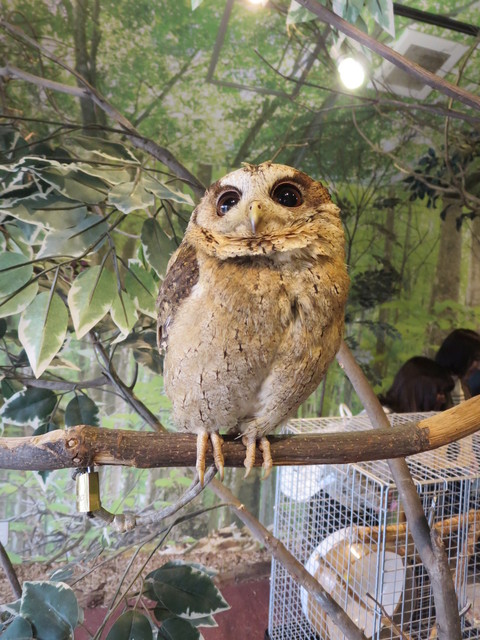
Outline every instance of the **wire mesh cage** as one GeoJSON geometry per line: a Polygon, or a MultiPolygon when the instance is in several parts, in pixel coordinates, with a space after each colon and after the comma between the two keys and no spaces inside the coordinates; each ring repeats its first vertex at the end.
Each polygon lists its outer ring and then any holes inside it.
{"type": "MultiPolygon", "coordinates": [[[[364,632],[367,638],[425,640],[436,637],[435,612],[429,578],[416,550],[386,460],[353,464],[292,467],[280,468],[277,480],[274,533],[341,606],[364,632]]],[[[480,638],[480,435],[476,434],[451,445],[410,457],[407,461],[430,525],[440,534],[444,543],[458,596],[463,638],[480,638]]],[[[343,640],[344,636],[303,588],[293,581],[283,567],[273,561],[269,629],[270,640],[343,640]]],[[[332,431],[370,429],[371,425],[366,414],[349,418],[330,418],[292,420],[287,426],[286,433],[321,433],[332,431]]],[[[416,422],[432,414],[389,414],[393,426],[412,421],[416,422]]]]}

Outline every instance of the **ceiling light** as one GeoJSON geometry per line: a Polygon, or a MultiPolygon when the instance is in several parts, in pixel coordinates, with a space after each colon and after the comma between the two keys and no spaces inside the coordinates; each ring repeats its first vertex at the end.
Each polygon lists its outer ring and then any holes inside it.
{"type": "Polygon", "coordinates": [[[365,71],[363,65],[356,59],[352,57],[343,57],[339,60],[338,67],[338,71],[342,82],[347,89],[357,89],[362,85],[365,79],[365,71]]]}

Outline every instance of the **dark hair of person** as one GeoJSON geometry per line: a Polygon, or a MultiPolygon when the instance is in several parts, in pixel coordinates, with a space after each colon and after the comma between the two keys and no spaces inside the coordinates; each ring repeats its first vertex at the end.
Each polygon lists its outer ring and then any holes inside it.
{"type": "Polygon", "coordinates": [[[466,329],[456,329],[447,336],[440,347],[435,357],[435,361],[441,365],[451,373],[461,378],[465,375],[475,360],[480,360],[480,334],[472,330],[466,329]]]}
{"type": "Polygon", "coordinates": [[[431,359],[421,356],[415,356],[404,363],[397,373],[391,386],[385,394],[378,397],[381,403],[395,413],[439,411],[446,408],[447,397],[454,387],[454,381],[448,372],[440,365],[431,359]],[[445,396],[439,399],[439,395],[445,396]]]}

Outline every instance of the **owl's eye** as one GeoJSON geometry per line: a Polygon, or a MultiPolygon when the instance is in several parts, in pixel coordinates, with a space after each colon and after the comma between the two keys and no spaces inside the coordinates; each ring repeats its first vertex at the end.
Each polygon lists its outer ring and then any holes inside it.
{"type": "Polygon", "coordinates": [[[288,207],[296,207],[301,205],[303,201],[301,194],[299,190],[295,185],[284,183],[277,186],[274,190],[272,194],[272,198],[276,201],[283,206],[288,207]]]}
{"type": "Polygon", "coordinates": [[[220,196],[217,202],[217,215],[224,216],[232,208],[239,202],[240,198],[239,194],[234,191],[228,191],[220,196]]]}

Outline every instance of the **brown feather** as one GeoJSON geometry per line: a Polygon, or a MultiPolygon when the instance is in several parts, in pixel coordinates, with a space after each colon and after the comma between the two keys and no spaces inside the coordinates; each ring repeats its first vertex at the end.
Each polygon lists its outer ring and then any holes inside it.
{"type": "Polygon", "coordinates": [[[165,350],[168,340],[168,328],[178,309],[183,300],[187,299],[190,294],[193,287],[197,282],[199,277],[199,271],[195,248],[186,243],[182,243],[179,248],[173,255],[168,265],[166,275],[158,295],[157,302],[157,342],[159,349],[165,350]]]}

